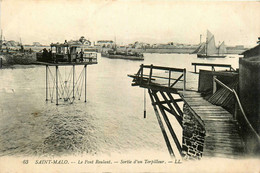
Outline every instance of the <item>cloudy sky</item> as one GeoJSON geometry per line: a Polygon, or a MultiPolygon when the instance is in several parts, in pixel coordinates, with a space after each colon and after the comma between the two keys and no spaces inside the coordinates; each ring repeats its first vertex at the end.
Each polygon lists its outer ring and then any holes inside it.
{"type": "Polygon", "coordinates": [[[31,44],[34,41],[38,41],[44,44],[48,44],[52,42],[63,42],[64,40],[77,39],[81,36],[84,36],[92,41],[103,39],[108,39],[113,40],[116,38],[117,43],[129,43],[137,40],[147,42],[158,43],[176,42],[198,44],[202,33],[204,41],[207,29],[211,31],[215,36],[216,42],[223,41],[228,45],[255,45],[258,37],[260,36],[260,2],[223,2],[187,1],[159,0],[135,0],[131,1],[123,0],[2,0],[1,5],[1,26],[4,35],[7,40],[14,40],[18,41],[21,37],[23,43],[31,44]]]}

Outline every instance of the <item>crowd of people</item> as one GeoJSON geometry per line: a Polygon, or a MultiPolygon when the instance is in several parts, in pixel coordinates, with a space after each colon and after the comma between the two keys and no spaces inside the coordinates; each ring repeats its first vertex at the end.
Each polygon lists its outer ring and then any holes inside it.
{"type": "MultiPolygon", "coordinates": [[[[54,62],[62,61],[66,61],[66,60],[69,62],[77,62],[75,61],[83,62],[84,52],[82,48],[80,52],[76,52],[75,55],[75,57],[72,57],[70,52],[68,49],[68,52],[66,54],[68,59],[66,59],[64,56],[63,59],[59,59],[59,53],[54,56],[53,55],[52,51],[51,49],[47,50],[45,47],[42,51],[42,58],[43,58],[47,61],[56,61],[54,62]]],[[[60,53],[61,55],[61,52],[60,53]]]]}

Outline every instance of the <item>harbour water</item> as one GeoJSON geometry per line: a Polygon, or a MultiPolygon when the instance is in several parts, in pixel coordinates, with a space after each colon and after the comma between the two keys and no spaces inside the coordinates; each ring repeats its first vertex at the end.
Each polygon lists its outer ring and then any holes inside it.
{"type": "MultiPolygon", "coordinates": [[[[87,72],[87,103],[84,103],[84,97],[80,100],[76,100],[72,105],[61,100],[59,107],[53,103],[45,101],[45,66],[18,66],[14,69],[8,69],[0,70],[0,156],[43,156],[86,155],[97,156],[103,154],[107,155],[145,152],[152,155],[158,153],[163,153],[168,157],[168,151],[161,132],[149,98],[147,93],[147,118],[143,119],[143,114],[144,90],[138,87],[131,87],[131,79],[126,75],[136,73],[141,63],[180,68],[186,68],[188,72],[194,70],[192,62],[216,63],[231,64],[233,68],[238,68],[238,57],[233,55],[222,59],[198,59],[196,55],[182,54],[144,54],[145,61],[135,61],[116,59],[110,59],[98,56],[98,64],[89,66],[87,72]]],[[[63,75],[69,74],[69,67],[62,67],[61,71],[63,75]]],[[[83,67],[78,66],[76,70],[78,76],[83,67]]],[[[54,73],[54,67],[50,68],[54,73]]]]}

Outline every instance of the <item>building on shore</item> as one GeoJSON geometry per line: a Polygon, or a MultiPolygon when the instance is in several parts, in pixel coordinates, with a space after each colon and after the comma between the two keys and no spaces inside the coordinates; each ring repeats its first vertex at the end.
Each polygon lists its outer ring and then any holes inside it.
{"type": "Polygon", "coordinates": [[[112,48],[112,47],[114,43],[114,41],[110,40],[99,40],[93,45],[96,46],[103,47],[112,48]]]}

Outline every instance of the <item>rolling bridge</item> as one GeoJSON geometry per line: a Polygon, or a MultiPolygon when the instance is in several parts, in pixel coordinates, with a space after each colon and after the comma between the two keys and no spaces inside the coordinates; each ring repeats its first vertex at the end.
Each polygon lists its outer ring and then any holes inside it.
{"type": "MultiPolygon", "coordinates": [[[[198,91],[190,90],[186,87],[186,69],[174,68],[149,65],[142,65],[136,74],[128,76],[133,78],[132,86],[138,86],[147,89],[163,136],[170,155],[176,158],[176,154],[182,157],[191,156],[196,159],[200,159],[202,156],[215,157],[237,158],[243,155],[244,147],[242,139],[240,136],[237,122],[231,114],[220,106],[214,105],[204,99],[198,91]],[[190,123],[191,127],[187,128],[192,130],[187,132],[185,116],[185,112],[181,108],[181,103],[187,108],[192,117],[188,119],[194,119],[198,124],[190,123]],[[172,125],[169,119],[169,116],[173,116],[183,130],[182,145],[176,134],[176,125],[172,125]],[[195,130],[199,125],[203,131],[195,130]],[[172,149],[177,147],[177,153],[172,149]],[[174,140],[174,146],[170,144],[174,140]]],[[[144,112],[144,119],[146,116],[146,112],[144,112]]]]}
{"type": "Polygon", "coordinates": [[[85,103],[87,100],[87,66],[90,65],[97,64],[97,54],[90,52],[84,52],[87,48],[83,45],[77,45],[65,43],[63,44],[55,43],[57,44],[51,44],[51,50],[48,52],[46,49],[42,51],[44,52],[40,52],[36,53],[37,59],[36,65],[46,65],[46,101],[50,100],[52,103],[54,99],[54,92],[56,99],[56,105],[58,105],[61,98],[66,102],[73,103],[76,98],[80,100],[82,93],[84,87],[85,103]],[[75,67],[83,66],[80,75],[76,76],[76,72],[75,67]],[[61,74],[59,67],[64,67],[65,75],[61,74]],[[66,75],[66,67],[70,68],[68,75],[66,75]],[[52,72],[51,67],[55,67],[55,72],[52,72]],[[53,54],[53,47],[55,52],[53,54]],[[78,53],[80,49],[80,55],[78,53]],[[64,76],[64,78],[61,77],[64,76]]]}

